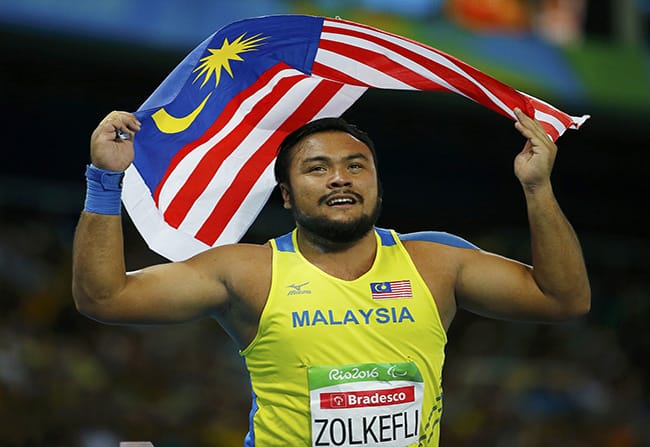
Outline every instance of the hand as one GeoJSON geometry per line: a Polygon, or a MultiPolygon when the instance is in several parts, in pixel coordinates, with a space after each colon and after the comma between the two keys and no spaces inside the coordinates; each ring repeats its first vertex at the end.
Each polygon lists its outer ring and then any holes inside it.
{"type": "Polygon", "coordinates": [[[113,111],[105,117],[91,135],[90,150],[91,163],[99,168],[114,171],[123,171],[130,165],[134,158],[133,140],[136,132],[140,130],[141,124],[133,114],[127,112],[113,111]],[[130,138],[126,140],[117,137],[117,130],[129,134],[130,138]]]}
{"type": "Polygon", "coordinates": [[[557,147],[537,120],[532,119],[522,112],[519,108],[515,108],[514,112],[517,118],[515,123],[515,127],[527,140],[522,150],[516,157],[514,163],[515,174],[524,188],[533,189],[550,184],[550,177],[557,151],[557,147]]]}

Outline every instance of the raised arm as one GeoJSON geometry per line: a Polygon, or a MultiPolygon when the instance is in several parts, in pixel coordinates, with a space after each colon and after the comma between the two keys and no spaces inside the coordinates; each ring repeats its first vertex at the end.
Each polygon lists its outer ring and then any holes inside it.
{"type": "Polygon", "coordinates": [[[457,305],[481,314],[499,318],[546,321],[560,320],[584,314],[590,309],[590,288],[586,268],[579,242],[570,224],[564,215],[554,195],[550,179],[557,149],[540,124],[516,108],[517,121],[514,126],[527,140],[523,149],[516,157],[514,165],[515,173],[521,183],[526,200],[531,240],[532,267],[527,265],[477,250],[469,251],[463,256],[456,286],[457,305]]]}
{"type": "Polygon", "coordinates": [[[90,186],[88,190],[85,209],[80,218],[75,234],[73,250],[73,274],[72,291],[78,311],[98,320],[111,323],[166,323],[186,321],[214,314],[226,303],[228,291],[218,262],[213,262],[214,253],[204,254],[185,262],[163,264],[127,274],[125,267],[120,209],[121,174],[134,159],[133,138],[141,126],[133,114],[123,112],[111,112],[96,128],[91,137],[91,167],[88,173],[90,186]],[[116,135],[118,131],[129,134],[130,139],[123,139],[116,135]]]}

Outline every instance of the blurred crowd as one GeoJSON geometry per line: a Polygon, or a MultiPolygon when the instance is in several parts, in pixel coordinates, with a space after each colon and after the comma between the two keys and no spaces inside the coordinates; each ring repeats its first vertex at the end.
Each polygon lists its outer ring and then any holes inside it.
{"type": "MultiPolygon", "coordinates": [[[[0,225],[0,446],[44,446],[117,447],[120,441],[152,441],[156,447],[228,447],[240,445],[247,430],[250,393],[247,376],[236,348],[215,322],[207,321],[168,327],[114,327],[92,321],[76,312],[70,293],[71,241],[76,215],[40,215],[31,210],[4,207],[0,225]]],[[[611,241],[587,235],[583,240],[592,279],[593,303],[591,315],[569,323],[546,325],[500,322],[460,312],[450,331],[444,380],[445,406],[442,441],[444,446],[584,446],[629,447],[650,445],[650,365],[648,359],[650,336],[645,322],[650,316],[648,267],[634,259],[642,245],[637,241],[611,241]]],[[[477,235],[479,244],[515,257],[526,252],[525,232],[511,231],[477,235]]],[[[157,261],[126,222],[126,244],[131,269],[157,261]]]]}

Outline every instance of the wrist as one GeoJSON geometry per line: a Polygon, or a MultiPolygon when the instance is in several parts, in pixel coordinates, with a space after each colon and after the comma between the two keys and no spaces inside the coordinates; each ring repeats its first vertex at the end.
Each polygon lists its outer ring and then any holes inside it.
{"type": "Polygon", "coordinates": [[[110,215],[121,215],[121,202],[122,180],[125,172],[117,171],[111,171],[99,168],[91,164],[86,167],[87,190],[84,211],[97,214],[110,215]]]}
{"type": "Polygon", "coordinates": [[[545,182],[537,183],[521,183],[523,190],[525,195],[533,195],[540,196],[549,194],[553,195],[553,189],[550,180],[545,182]]]}

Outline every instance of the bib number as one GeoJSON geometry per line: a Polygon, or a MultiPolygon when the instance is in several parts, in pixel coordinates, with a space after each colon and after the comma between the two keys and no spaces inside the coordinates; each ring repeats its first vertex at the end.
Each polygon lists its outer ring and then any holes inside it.
{"type": "Polygon", "coordinates": [[[414,362],[410,362],[392,363],[362,364],[339,366],[318,366],[308,368],[312,433],[312,447],[339,446],[359,446],[406,447],[418,442],[424,389],[422,377],[414,362]]]}

